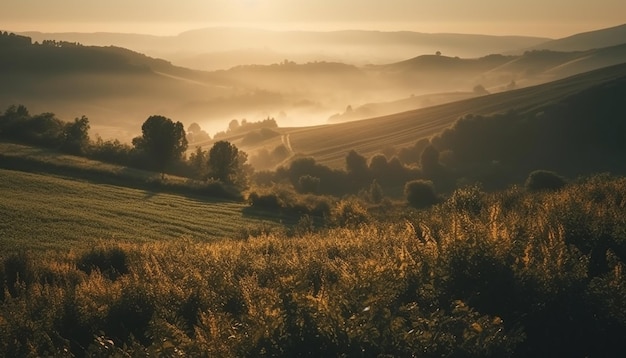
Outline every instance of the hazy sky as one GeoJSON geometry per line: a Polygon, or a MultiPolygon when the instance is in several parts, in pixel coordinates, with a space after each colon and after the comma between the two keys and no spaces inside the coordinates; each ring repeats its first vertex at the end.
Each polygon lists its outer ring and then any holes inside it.
{"type": "Polygon", "coordinates": [[[282,29],[317,29],[322,30],[353,29],[408,30],[427,32],[443,32],[527,35],[561,37],[580,32],[618,25],[626,22],[626,0],[373,0],[131,0],[0,0],[0,29],[15,31],[99,31],[174,34],[194,28],[218,25],[235,26],[249,26],[282,29]]]}

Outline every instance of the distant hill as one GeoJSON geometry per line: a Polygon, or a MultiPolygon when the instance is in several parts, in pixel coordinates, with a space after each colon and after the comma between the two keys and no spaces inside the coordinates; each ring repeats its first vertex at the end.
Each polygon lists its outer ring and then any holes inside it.
{"type": "Polygon", "coordinates": [[[93,133],[129,141],[140,129],[141,124],[151,114],[161,114],[189,124],[194,121],[231,118],[246,110],[253,111],[260,107],[280,104],[283,100],[280,95],[274,95],[256,88],[247,88],[207,72],[197,71],[175,66],[167,61],[150,57],[124,48],[114,47],[85,46],[77,43],[51,40],[34,43],[27,37],[3,34],[0,39],[0,111],[12,104],[25,104],[32,112],[53,112],[67,121],[85,114],[91,119],[93,133]]]}
{"type": "MultiPolygon", "coordinates": [[[[414,56],[406,60],[380,65],[359,66],[335,61],[314,61],[301,63],[285,60],[268,65],[249,64],[211,72],[187,69],[163,60],[120,47],[84,45],[80,43],[54,40],[43,40],[33,43],[28,37],[0,35],[0,110],[12,104],[24,104],[33,112],[51,111],[67,121],[85,114],[91,119],[93,132],[107,138],[116,137],[126,141],[137,134],[141,123],[149,116],[155,114],[165,115],[188,125],[198,121],[209,133],[223,130],[232,119],[248,119],[253,121],[276,116],[281,126],[323,124],[331,115],[337,121],[361,119],[394,113],[542,83],[605,66],[626,62],[626,48],[622,46],[575,52],[536,50],[519,55],[492,55],[468,58],[437,54],[414,56]],[[354,109],[351,114],[340,113],[349,106],[354,109]]],[[[438,38],[454,43],[460,39],[482,43],[501,44],[502,38],[435,34],[397,33],[350,31],[328,33],[306,32],[277,32],[267,31],[257,34],[276,40],[300,42],[300,46],[329,44],[329,48],[339,49],[348,41],[371,54],[381,53],[388,46],[405,46],[423,38],[438,38]],[[372,50],[369,46],[378,43],[384,48],[372,50]]],[[[181,34],[184,39],[194,38],[198,46],[222,36],[222,40],[236,40],[250,32],[213,29],[181,34]]]]}
{"type": "Polygon", "coordinates": [[[300,62],[328,61],[362,65],[370,63],[379,64],[394,62],[418,54],[441,52],[447,55],[466,57],[477,57],[489,54],[516,51],[521,48],[528,48],[551,40],[547,38],[516,36],[498,36],[463,34],[422,33],[406,31],[391,32],[355,30],[351,31],[275,31],[240,28],[223,28],[216,27],[189,31],[173,36],[158,36],[131,34],[105,33],[50,33],[28,32],[21,33],[36,41],[51,40],[77,42],[87,45],[107,46],[112,45],[127,48],[156,57],[164,58],[187,67],[205,70],[226,69],[240,65],[257,64],[269,65],[285,59],[300,62]],[[277,59],[274,54],[279,54],[282,58],[277,59]],[[242,53],[240,57],[232,56],[242,53]]]}
{"type": "Polygon", "coordinates": [[[352,110],[332,115],[329,122],[339,122],[376,117],[469,98],[486,93],[473,90],[485,88],[491,93],[505,91],[544,83],[593,70],[626,62],[626,44],[606,48],[571,52],[561,52],[546,50],[527,51],[521,55],[492,55],[472,59],[434,55],[423,55],[403,61],[386,65],[362,67],[363,71],[372,82],[377,81],[377,86],[388,90],[394,88],[405,93],[427,88],[433,93],[414,95],[391,101],[372,102],[350,106],[352,110]]]}
{"type": "Polygon", "coordinates": [[[555,51],[582,51],[614,46],[626,43],[626,24],[618,26],[582,33],[555,40],[550,41],[530,47],[528,49],[545,49],[555,51]]]}

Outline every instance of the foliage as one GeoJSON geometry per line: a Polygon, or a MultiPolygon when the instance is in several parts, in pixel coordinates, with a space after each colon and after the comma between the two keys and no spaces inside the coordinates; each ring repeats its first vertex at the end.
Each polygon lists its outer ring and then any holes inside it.
{"type": "Polygon", "coordinates": [[[65,124],[63,132],[63,140],[61,144],[61,149],[72,154],[80,155],[85,153],[90,143],[90,140],[88,132],[90,128],[89,121],[85,115],[80,118],[76,118],[73,122],[65,124]]]}
{"type": "Polygon", "coordinates": [[[294,188],[299,188],[299,182],[301,177],[306,176],[317,178],[319,179],[319,188],[318,193],[325,195],[334,195],[339,196],[351,192],[355,189],[350,186],[345,172],[340,170],[335,170],[323,165],[319,164],[312,158],[307,157],[305,158],[297,158],[290,163],[289,167],[283,170],[278,169],[276,175],[279,180],[284,178],[289,180],[294,188]]]}
{"type": "Polygon", "coordinates": [[[405,188],[405,192],[406,198],[409,204],[414,207],[418,208],[422,208],[430,206],[438,202],[439,200],[434,188],[432,181],[424,180],[415,180],[406,183],[405,188]]]}
{"type": "Polygon", "coordinates": [[[546,168],[571,177],[607,171],[618,174],[626,174],[626,168],[623,159],[626,154],[626,141],[624,136],[626,125],[623,119],[626,114],[626,103],[622,100],[626,92],[626,77],[621,76],[601,85],[594,85],[556,102],[545,103],[540,106],[489,115],[466,115],[455,122],[453,126],[432,138],[432,144],[443,153],[450,151],[454,159],[450,164],[457,178],[469,183],[480,181],[487,189],[502,189],[514,183],[522,183],[531,171],[537,168],[546,168]]]}
{"type": "Polygon", "coordinates": [[[251,157],[250,160],[251,165],[257,170],[264,170],[273,169],[279,164],[286,160],[291,154],[284,144],[281,144],[273,148],[271,151],[264,147],[255,152],[251,157]]]}
{"type": "Polygon", "coordinates": [[[197,179],[201,179],[201,178],[205,177],[207,170],[208,152],[202,150],[201,146],[197,146],[195,151],[190,154],[188,162],[190,167],[192,171],[192,176],[197,179]]]}
{"type": "Polygon", "coordinates": [[[142,124],[142,136],[133,139],[133,144],[135,148],[146,154],[148,158],[152,163],[153,167],[164,173],[167,166],[181,158],[186,150],[188,145],[184,128],[181,122],[174,123],[171,119],[158,115],[152,115],[142,124]]]}
{"type": "Polygon", "coordinates": [[[60,146],[64,139],[64,130],[65,124],[52,113],[43,113],[35,115],[31,115],[25,107],[21,105],[19,106],[9,106],[0,118],[0,136],[15,141],[47,147],[55,148],[60,146]]]}
{"type": "Polygon", "coordinates": [[[385,197],[383,190],[376,180],[373,180],[368,190],[368,198],[372,203],[376,204],[380,204],[383,200],[385,197]]]}
{"type": "MultiPolygon", "coordinates": [[[[0,303],[0,353],[5,356],[205,356],[413,356],[436,357],[584,356],[619,356],[623,349],[626,321],[623,308],[626,303],[625,245],[626,219],[626,179],[603,176],[588,179],[554,192],[529,193],[516,188],[490,195],[475,187],[463,188],[448,201],[427,211],[413,211],[391,222],[361,221],[352,228],[339,227],[318,231],[307,230],[307,219],[302,220],[302,235],[290,238],[280,231],[263,229],[243,240],[206,241],[185,239],[163,242],[112,244],[95,248],[2,255],[0,269],[2,280],[11,284],[0,303]],[[113,278],[102,272],[112,265],[99,259],[108,255],[124,257],[127,270],[113,278]],[[91,267],[105,267],[87,273],[79,269],[87,257],[91,267]],[[605,258],[602,271],[593,268],[599,252],[605,258]]],[[[355,208],[355,202],[345,202],[341,206],[355,208]]]]}
{"type": "Polygon", "coordinates": [[[330,216],[330,224],[341,227],[350,227],[354,228],[366,224],[371,220],[370,216],[364,206],[356,200],[341,200],[332,208],[330,216]]]}
{"type": "Polygon", "coordinates": [[[242,119],[241,122],[235,119],[231,120],[229,124],[228,128],[226,132],[220,132],[215,135],[215,140],[223,139],[229,135],[255,131],[262,136],[274,136],[276,132],[271,129],[279,127],[275,119],[268,117],[266,119],[254,122],[249,122],[245,119],[242,119]]]}
{"type": "Polygon", "coordinates": [[[525,183],[526,190],[532,191],[553,190],[558,190],[564,187],[566,183],[564,179],[554,172],[545,170],[537,170],[530,173],[525,183]]]}
{"type": "Polygon", "coordinates": [[[361,186],[369,181],[368,179],[370,174],[368,170],[367,159],[356,152],[357,151],[352,150],[346,155],[346,170],[347,174],[353,182],[357,185],[361,186]]]}
{"type": "Polygon", "coordinates": [[[262,191],[253,191],[248,196],[248,202],[253,210],[263,210],[273,212],[278,212],[285,215],[297,215],[295,216],[308,215],[318,217],[325,217],[330,214],[332,202],[330,198],[323,196],[307,194],[299,194],[287,189],[279,187],[273,187],[268,190],[262,191]]]}
{"type": "Polygon", "coordinates": [[[308,175],[303,175],[298,179],[298,183],[297,190],[302,193],[309,194],[315,194],[319,193],[320,182],[319,178],[308,175]]]}
{"type": "Polygon", "coordinates": [[[104,162],[128,166],[133,163],[134,155],[133,148],[127,144],[123,144],[118,140],[108,140],[104,141],[102,138],[98,137],[95,142],[91,145],[87,154],[87,157],[104,162]]]}
{"type": "Polygon", "coordinates": [[[247,163],[247,154],[239,149],[234,145],[226,141],[217,141],[209,151],[207,165],[209,177],[227,184],[231,184],[243,188],[247,187],[249,174],[251,169],[247,163]]]}
{"type": "Polygon", "coordinates": [[[254,145],[258,144],[268,139],[270,139],[280,135],[281,134],[269,128],[262,128],[260,129],[251,131],[245,134],[241,140],[241,144],[245,146],[254,145]]]}

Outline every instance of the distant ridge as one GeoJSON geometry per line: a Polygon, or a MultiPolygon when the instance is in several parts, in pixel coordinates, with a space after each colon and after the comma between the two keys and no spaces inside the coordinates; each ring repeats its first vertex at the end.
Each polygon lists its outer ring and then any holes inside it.
{"type": "Polygon", "coordinates": [[[123,47],[155,57],[163,58],[186,67],[205,70],[225,69],[239,65],[249,64],[254,60],[252,55],[264,54],[256,64],[270,64],[276,62],[276,54],[283,56],[280,60],[288,59],[300,62],[317,61],[329,61],[342,62],[360,65],[371,63],[382,64],[401,60],[415,54],[433,54],[438,51],[446,55],[465,57],[479,57],[494,53],[514,52],[547,42],[550,38],[523,36],[499,36],[474,34],[424,33],[409,31],[378,31],[368,30],[318,31],[276,31],[240,28],[214,27],[187,31],[174,36],[159,36],[117,33],[57,33],[21,32],[35,41],[50,40],[76,42],[86,45],[123,47]]]}
{"type": "Polygon", "coordinates": [[[549,41],[545,43],[534,46],[529,49],[546,49],[556,51],[582,51],[607,47],[614,46],[626,43],[626,24],[613,27],[596,30],[577,34],[560,39],[549,41]]]}

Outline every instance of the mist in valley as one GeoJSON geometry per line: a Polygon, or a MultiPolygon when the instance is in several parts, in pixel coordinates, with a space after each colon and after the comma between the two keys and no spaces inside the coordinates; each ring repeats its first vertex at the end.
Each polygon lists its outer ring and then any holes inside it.
{"type": "MultiPolygon", "coordinates": [[[[0,107],[5,108],[13,104],[23,104],[34,112],[53,112],[62,119],[69,120],[85,115],[90,119],[92,136],[104,139],[118,139],[127,144],[140,133],[141,124],[151,115],[162,115],[183,123],[187,128],[195,123],[211,137],[226,130],[232,120],[254,122],[272,117],[281,128],[316,126],[384,116],[532,86],[625,61],[626,49],[624,45],[566,52],[561,50],[563,41],[543,37],[452,34],[433,34],[405,31],[282,31],[227,27],[215,27],[184,32],[174,36],[162,36],[114,33],[23,33],[21,45],[3,44],[0,71],[3,79],[0,89],[0,107]]],[[[597,34],[605,44],[613,44],[623,29],[619,26],[597,34]]],[[[191,144],[209,145],[211,141],[191,144]]]]}

